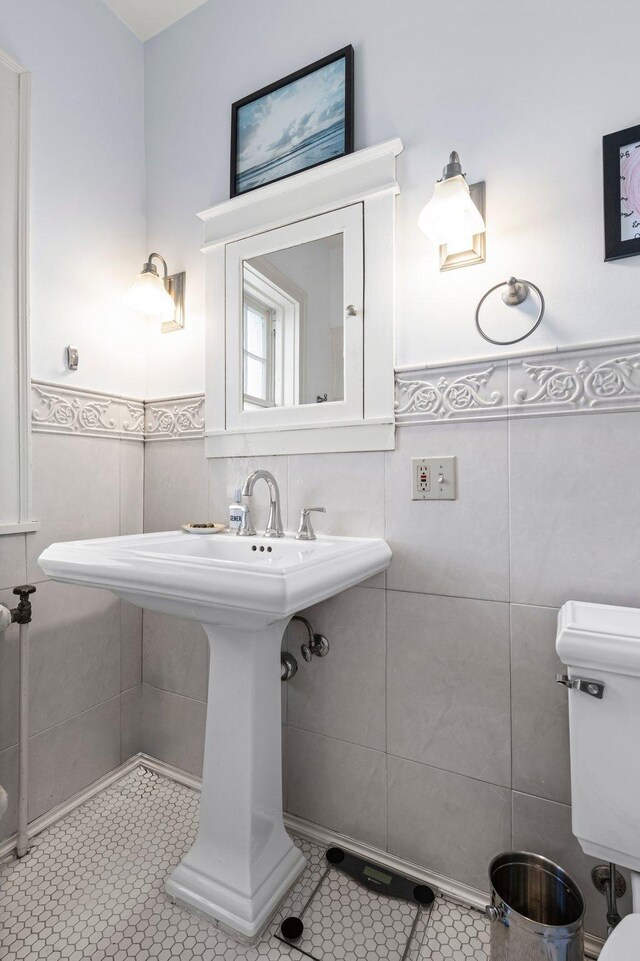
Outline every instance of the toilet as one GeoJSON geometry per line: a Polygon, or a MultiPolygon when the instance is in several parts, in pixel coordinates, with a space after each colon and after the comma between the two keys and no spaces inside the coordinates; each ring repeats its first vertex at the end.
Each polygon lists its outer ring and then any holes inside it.
{"type": "Polygon", "coordinates": [[[640,957],[640,914],[634,913],[623,919],[608,938],[599,956],[599,961],[637,961],[640,957]]]}
{"type": "Polygon", "coordinates": [[[574,601],[568,601],[559,611],[556,651],[568,670],[559,680],[568,687],[572,806],[572,830],[587,855],[631,869],[633,913],[622,920],[609,937],[600,955],[600,961],[640,961],[640,610],[574,601]]]}

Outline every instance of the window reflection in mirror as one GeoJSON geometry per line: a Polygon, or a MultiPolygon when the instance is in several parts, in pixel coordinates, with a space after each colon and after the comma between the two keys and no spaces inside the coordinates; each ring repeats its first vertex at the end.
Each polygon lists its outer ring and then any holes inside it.
{"type": "Polygon", "coordinates": [[[343,233],[279,250],[243,261],[243,409],[273,408],[344,400],[344,352],[343,233]]]}

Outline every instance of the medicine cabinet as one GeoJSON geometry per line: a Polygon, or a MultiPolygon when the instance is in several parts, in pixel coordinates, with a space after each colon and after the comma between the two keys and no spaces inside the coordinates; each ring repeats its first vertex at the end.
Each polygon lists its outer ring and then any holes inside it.
{"type": "Polygon", "coordinates": [[[396,140],[356,153],[224,202],[199,215],[205,223],[206,291],[206,449],[209,457],[287,453],[390,449],[394,446],[393,335],[395,198],[397,194],[396,159],[403,145],[396,140]]]}

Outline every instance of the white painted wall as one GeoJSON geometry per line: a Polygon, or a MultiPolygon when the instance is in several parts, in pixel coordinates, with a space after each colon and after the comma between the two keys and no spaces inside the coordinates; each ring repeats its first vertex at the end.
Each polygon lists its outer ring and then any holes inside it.
{"type": "Polygon", "coordinates": [[[320,4],[306,0],[243,0],[242,4],[212,0],[146,44],[148,234],[151,245],[165,251],[173,269],[187,269],[187,327],[181,334],[150,334],[148,388],[151,394],[203,390],[203,261],[198,249],[203,235],[195,212],[228,197],[230,105],[234,100],[351,41],[356,49],[356,149],[399,135],[407,148],[400,161],[397,364],[440,361],[487,353],[488,347],[474,331],[474,310],[481,293],[513,272],[536,282],[547,296],[548,315],[530,348],[640,334],[640,257],[604,265],[602,234],[601,135],[640,121],[635,60],[624,54],[624,40],[640,27],[640,8],[634,0],[539,0],[515,5],[507,0],[463,0],[454,6],[421,0],[325,0],[320,4]],[[487,180],[488,259],[485,265],[439,274],[435,251],[415,224],[451,149],[458,149],[470,180],[487,180]]]}
{"type": "Polygon", "coordinates": [[[32,253],[32,343],[33,377],[131,394],[153,396],[203,390],[204,274],[198,210],[227,197],[230,104],[236,98],[351,40],[356,49],[356,146],[360,148],[399,134],[408,148],[400,159],[397,364],[447,361],[488,351],[472,325],[475,304],[486,288],[514,271],[537,282],[547,295],[548,317],[529,345],[533,347],[636,335],[640,332],[636,293],[640,258],[605,265],[602,260],[601,135],[639,120],[633,59],[620,55],[622,23],[628,36],[640,19],[640,8],[630,0],[617,0],[614,10],[602,0],[531,3],[515,17],[508,0],[462,1],[453,15],[446,6],[399,0],[391,13],[385,0],[326,0],[321,6],[306,0],[244,0],[240,5],[211,0],[143,46],[100,0],[0,0],[0,47],[33,72],[32,253]],[[459,150],[470,179],[487,180],[488,263],[440,275],[434,250],[416,227],[416,218],[451,147],[459,150]],[[149,246],[164,253],[172,270],[187,269],[187,325],[184,331],[161,335],[157,325],[126,315],[121,299],[149,246]],[[81,370],[71,375],[64,366],[64,346],[71,341],[81,347],[81,370]],[[144,99],[146,104],[148,230],[145,242],[144,99]],[[146,340],[148,371],[145,381],[143,344],[146,340]],[[143,55],[147,92],[143,95],[143,55]]]}
{"type": "Polygon", "coordinates": [[[0,47],[32,73],[31,290],[32,377],[141,397],[144,389],[144,321],[126,314],[121,297],[145,259],[144,100],[143,45],[100,0],[0,0],[0,47]],[[80,348],[80,369],[74,374],[65,368],[64,347],[71,342],[80,348]]]}

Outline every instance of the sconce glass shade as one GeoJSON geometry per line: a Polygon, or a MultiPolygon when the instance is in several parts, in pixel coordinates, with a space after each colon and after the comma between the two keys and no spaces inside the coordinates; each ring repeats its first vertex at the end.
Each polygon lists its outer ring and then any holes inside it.
{"type": "Polygon", "coordinates": [[[173,319],[176,309],[175,302],[166,289],[164,281],[160,278],[155,268],[148,263],[124,296],[126,306],[148,316],[158,317],[165,321],[173,319]]]}
{"type": "Polygon", "coordinates": [[[468,185],[463,175],[459,174],[436,182],[433,196],[423,209],[418,220],[419,227],[431,241],[437,245],[449,244],[454,245],[459,244],[486,230],[483,217],[471,198],[468,185]]]}

